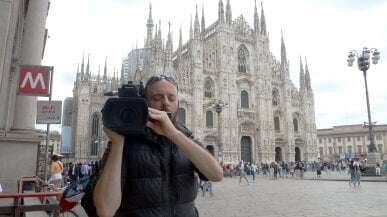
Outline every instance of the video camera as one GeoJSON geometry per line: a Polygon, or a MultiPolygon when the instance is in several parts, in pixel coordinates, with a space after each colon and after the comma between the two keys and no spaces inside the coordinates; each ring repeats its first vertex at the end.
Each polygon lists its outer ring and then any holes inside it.
{"type": "Polygon", "coordinates": [[[108,128],[122,135],[138,135],[144,133],[145,126],[148,119],[148,107],[145,96],[144,86],[142,82],[138,83],[132,82],[134,81],[129,81],[128,83],[121,86],[118,91],[105,93],[104,96],[119,96],[117,97],[112,97],[107,100],[102,110],[102,115],[103,125],[108,128]]]}

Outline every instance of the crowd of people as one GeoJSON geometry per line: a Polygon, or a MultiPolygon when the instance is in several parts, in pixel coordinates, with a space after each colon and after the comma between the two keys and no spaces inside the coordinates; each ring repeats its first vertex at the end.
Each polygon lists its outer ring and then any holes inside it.
{"type": "MultiPolygon", "coordinates": [[[[361,174],[365,167],[365,162],[354,159],[351,160],[340,160],[336,162],[303,162],[305,161],[287,163],[283,162],[259,163],[239,162],[239,164],[222,164],[224,175],[226,177],[235,177],[239,176],[239,184],[242,184],[242,181],[250,185],[249,176],[253,182],[258,175],[275,180],[281,178],[296,178],[303,179],[305,171],[316,173],[316,178],[320,178],[322,173],[329,174],[332,172],[336,172],[350,175],[350,184],[354,186],[359,186],[361,174]]],[[[63,164],[60,160],[60,156],[56,155],[53,155],[51,167],[51,175],[50,182],[58,187],[64,186],[73,182],[77,182],[84,177],[89,177],[99,169],[99,162],[97,161],[72,162],[63,164]]],[[[211,181],[198,178],[198,185],[203,197],[208,193],[211,197],[213,194],[212,183],[211,181]]],[[[376,167],[377,175],[380,175],[380,166],[378,163],[376,167]]]]}
{"type": "MultiPolygon", "coordinates": [[[[258,174],[263,177],[267,177],[274,180],[281,178],[293,178],[304,179],[304,173],[307,172],[314,174],[316,179],[320,179],[323,172],[326,176],[335,173],[336,175],[349,176],[350,183],[355,186],[360,186],[360,177],[365,172],[366,164],[366,160],[352,159],[344,159],[334,162],[307,162],[303,161],[286,163],[286,162],[256,163],[251,163],[242,161],[237,164],[222,164],[225,177],[232,177],[239,176],[239,185],[243,179],[249,184],[249,179],[246,177],[250,175],[253,182],[258,174]]],[[[376,175],[381,175],[381,168],[380,164],[376,164],[376,175]]]]}
{"type": "Polygon", "coordinates": [[[71,162],[67,164],[65,164],[63,173],[64,175],[64,181],[67,182],[71,183],[76,181],[86,176],[89,177],[93,174],[98,171],[99,167],[99,162],[97,161],[85,161],[83,162],[74,162],[76,163],[71,162]]]}
{"type": "Polygon", "coordinates": [[[52,158],[51,167],[51,175],[49,181],[52,184],[57,188],[63,187],[75,182],[77,183],[80,179],[85,177],[89,177],[93,174],[98,171],[99,167],[99,161],[87,161],[77,162],[61,163],[61,155],[57,154],[53,154],[52,158]]]}
{"type": "MultiPolygon", "coordinates": [[[[239,184],[242,184],[242,181],[250,185],[249,177],[254,181],[258,175],[275,180],[281,178],[293,178],[304,179],[304,172],[311,172],[316,173],[316,178],[321,178],[322,171],[323,172],[328,175],[332,172],[337,172],[340,174],[348,174],[350,177],[350,184],[356,186],[360,186],[360,179],[361,175],[364,170],[366,162],[355,159],[347,159],[334,162],[307,162],[303,161],[286,163],[288,162],[254,163],[240,161],[238,164],[227,164],[221,163],[225,177],[235,177],[239,176],[239,184]]],[[[58,187],[75,182],[78,182],[80,178],[89,177],[99,169],[99,162],[97,161],[72,162],[63,164],[60,161],[60,157],[54,155],[52,159],[51,170],[51,183],[58,187]]],[[[198,178],[199,189],[202,193],[202,196],[206,196],[207,191],[211,197],[213,194],[211,181],[198,178]]],[[[376,174],[380,175],[381,166],[377,163],[376,170],[376,174]]]]}
{"type": "Polygon", "coordinates": [[[273,179],[283,178],[287,178],[291,177],[293,178],[298,177],[303,178],[303,173],[307,168],[308,164],[305,162],[292,162],[288,163],[284,162],[258,163],[252,163],[242,161],[238,164],[222,164],[223,169],[225,177],[231,177],[240,176],[239,183],[241,183],[243,178],[249,185],[249,182],[246,176],[251,176],[253,181],[254,181],[257,175],[262,175],[263,177],[267,177],[273,179]]]}

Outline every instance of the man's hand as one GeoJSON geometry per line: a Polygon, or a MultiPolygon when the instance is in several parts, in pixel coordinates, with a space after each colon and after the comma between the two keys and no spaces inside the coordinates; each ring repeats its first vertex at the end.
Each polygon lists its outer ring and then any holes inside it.
{"type": "Polygon", "coordinates": [[[213,181],[221,181],[223,177],[223,171],[219,164],[215,159],[209,152],[189,138],[181,132],[177,130],[169,118],[166,112],[157,110],[152,108],[148,108],[149,112],[149,117],[152,121],[148,121],[146,125],[153,130],[158,134],[166,137],[172,141],[178,148],[182,150],[184,154],[188,157],[198,170],[210,180],[213,181]]]}
{"type": "Polygon", "coordinates": [[[123,145],[124,143],[124,136],[123,136],[119,134],[114,131],[113,131],[108,128],[104,127],[103,130],[108,138],[112,143],[112,145],[118,145],[116,144],[123,145]]]}
{"type": "Polygon", "coordinates": [[[166,137],[169,138],[170,136],[176,129],[165,111],[162,111],[148,107],[149,114],[149,118],[152,119],[146,123],[146,126],[150,128],[158,134],[166,137]]]}
{"type": "Polygon", "coordinates": [[[124,136],[121,135],[107,128],[102,128],[108,138],[112,144],[104,167],[102,173],[97,182],[93,191],[93,201],[95,205],[98,216],[114,216],[119,207],[121,203],[122,198],[121,177],[122,161],[124,142],[124,136]]]}

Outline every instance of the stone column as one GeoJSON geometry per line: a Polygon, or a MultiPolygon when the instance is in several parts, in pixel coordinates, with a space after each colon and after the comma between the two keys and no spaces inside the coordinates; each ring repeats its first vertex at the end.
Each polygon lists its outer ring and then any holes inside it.
{"type": "MultiPolygon", "coordinates": [[[[16,191],[16,180],[22,176],[32,176],[36,174],[36,169],[38,146],[42,139],[35,128],[36,104],[36,97],[15,95],[17,86],[17,76],[15,76],[16,69],[9,69],[12,67],[2,67],[2,75],[6,75],[14,79],[13,81],[8,80],[2,80],[7,88],[6,95],[1,95],[0,99],[8,99],[8,104],[0,109],[3,115],[0,119],[1,125],[5,127],[4,131],[0,130],[0,181],[7,191],[16,191]]],[[[9,20],[4,20],[10,29],[15,29],[9,33],[6,43],[7,47],[13,47],[12,51],[8,48],[4,58],[6,62],[15,61],[11,58],[21,56],[17,63],[19,64],[40,65],[41,61],[44,44],[45,26],[48,9],[48,0],[30,0],[27,8],[25,6],[26,0],[12,0],[10,10],[12,10],[9,20]],[[25,7],[27,10],[26,16],[24,16],[25,7]],[[24,32],[22,37],[17,34],[24,32]]],[[[0,0],[1,6],[5,5],[0,0]]],[[[4,11],[2,7],[0,12],[4,11]]]]}
{"type": "MultiPolygon", "coordinates": [[[[44,44],[45,29],[46,19],[48,12],[48,0],[32,0],[34,1],[29,1],[27,15],[25,19],[24,33],[22,43],[22,55],[20,63],[22,65],[40,65],[41,63],[44,44]]],[[[14,120],[13,127],[15,129],[35,129],[36,103],[36,97],[28,96],[17,95],[16,99],[15,108],[14,120]]]]}

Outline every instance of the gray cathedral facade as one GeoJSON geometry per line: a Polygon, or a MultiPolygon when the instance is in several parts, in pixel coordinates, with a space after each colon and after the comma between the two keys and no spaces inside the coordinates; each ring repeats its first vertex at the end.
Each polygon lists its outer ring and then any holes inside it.
{"type": "Polygon", "coordinates": [[[317,142],[313,93],[308,66],[305,59],[305,69],[300,58],[300,83],[297,89],[290,79],[289,68],[284,41],[281,37],[281,61],[277,60],[269,49],[269,41],[263,7],[259,17],[257,7],[254,8],[254,24],[252,29],[242,15],[233,20],[230,1],[224,6],[222,0],[218,3],[218,20],[206,27],[203,9],[200,23],[197,8],[193,24],[191,19],[189,40],[183,44],[181,27],[178,48],[174,51],[170,27],[168,33],[166,43],[162,42],[161,23],[154,25],[151,6],[146,26],[147,34],[143,48],[132,49],[123,63],[119,80],[118,75],[111,78],[106,77],[106,61],[103,76],[89,74],[88,63],[84,74],[83,63],[74,86],[74,114],[73,135],[75,159],[99,157],[105,141],[101,132],[101,116],[100,111],[106,99],[102,92],[116,89],[119,85],[130,80],[145,81],[152,75],[161,74],[173,77],[179,83],[179,102],[178,121],[185,124],[194,134],[220,161],[236,163],[241,160],[248,162],[261,162],[284,161],[288,162],[317,160],[317,142]]]}

